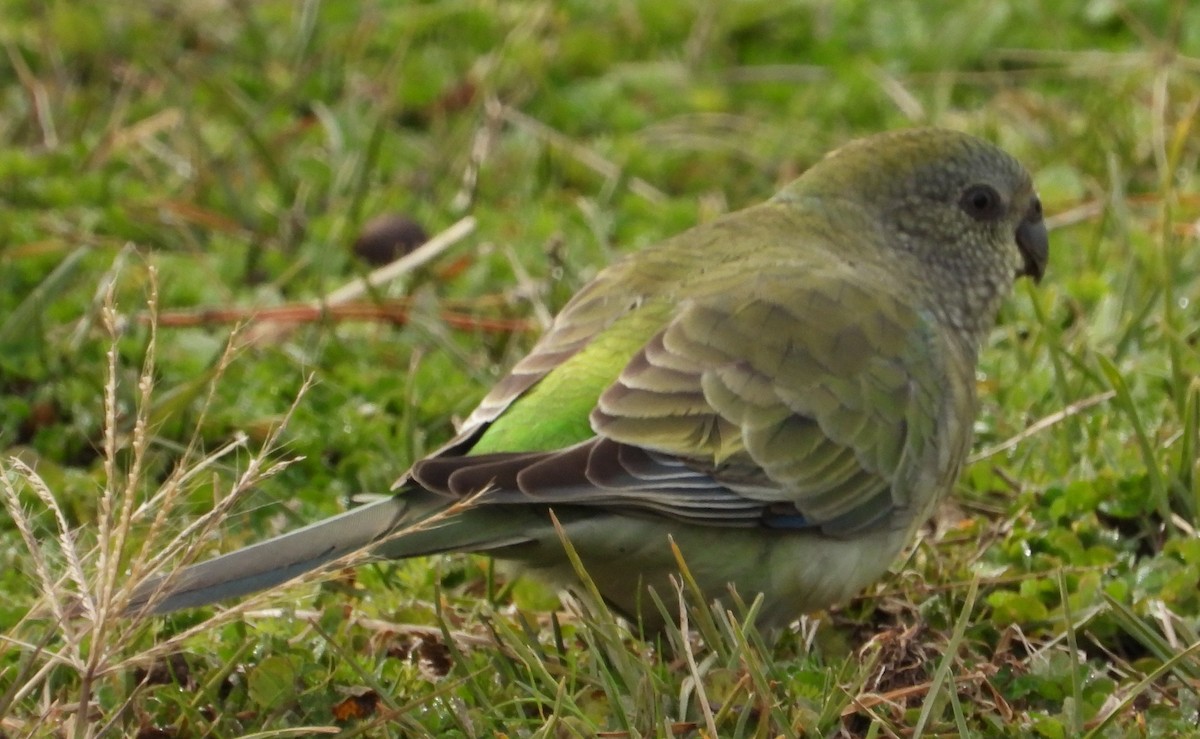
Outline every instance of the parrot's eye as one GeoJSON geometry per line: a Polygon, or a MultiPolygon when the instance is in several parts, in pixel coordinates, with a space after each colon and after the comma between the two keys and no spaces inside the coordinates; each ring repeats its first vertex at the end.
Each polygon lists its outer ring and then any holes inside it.
{"type": "Polygon", "coordinates": [[[960,207],[969,215],[976,220],[981,221],[997,220],[1005,214],[1006,208],[1002,197],[992,186],[984,184],[975,184],[965,189],[960,200],[960,207]]]}

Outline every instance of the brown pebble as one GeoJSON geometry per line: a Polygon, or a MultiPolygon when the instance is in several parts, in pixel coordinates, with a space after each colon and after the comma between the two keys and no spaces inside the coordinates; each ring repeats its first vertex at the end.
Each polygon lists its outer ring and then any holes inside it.
{"type": "Polygon", "coordinates": [[[353,252],[373,266],[385,265],[410,252],[428,240],[427,232],[417,223],[407,216],[396,214],[385,214],[373,218],[364,225],[353,245],[353,252]]]}

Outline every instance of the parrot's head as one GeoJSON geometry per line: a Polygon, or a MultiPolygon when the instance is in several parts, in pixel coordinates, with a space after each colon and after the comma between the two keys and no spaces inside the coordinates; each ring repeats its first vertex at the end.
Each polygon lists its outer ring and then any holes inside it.
{"type": "Polygon", "coordinates": [[[1048,239],[1041,208],[1030,174],[1015,158],[988,142],[966,134],[944,129],[918,128],[885,133],[855,141],[831,153],[780,194],[780,199],[846,200],[873,225],[880,227],[878,242],[889,252],[900,252],[902,264],[906,264],[955,311],[954,322],[972,328],[989,327],[1001,302],[1019,276],[1041,280],[1048,260],[1048,239]]]}

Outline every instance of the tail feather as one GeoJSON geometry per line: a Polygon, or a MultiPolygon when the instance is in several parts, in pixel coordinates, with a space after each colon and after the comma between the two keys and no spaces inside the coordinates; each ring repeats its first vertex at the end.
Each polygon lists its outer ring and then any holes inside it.
{"type": "Polygon", "coordinates": [[[468,505],[452,511],[446,497],[417,488],[413,488],[280,536],[147,581],[136,588],[126,609],[126,613],[162,614],[245,595],[275,587],[354,552],[369,548],[375,557],[395,559],[458,551],[488,551],[524,544],[535,539],[538,526],[549,527],[542,516],[510,510],[497,511],[495,507],[468,505]]]}
{"type": "Polygon", "coordinates": [[[392,496],[280,536],[183,569],[179,572],[147,581],[135,591],[127,608],[130,613],[142,612],[158,614],[209,604],[224,599],[245,595],[279,585],[368,545],[384,536],[399,524],[409,505],[405,496],[392,496]]]}

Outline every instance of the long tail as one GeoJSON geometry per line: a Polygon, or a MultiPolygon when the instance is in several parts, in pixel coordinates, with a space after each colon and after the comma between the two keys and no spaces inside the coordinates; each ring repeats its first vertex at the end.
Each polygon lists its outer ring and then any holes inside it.
{"type": "Polygon", "coordinates": [[[453,551],[483,551],[528,542],[522,516],[497,515],[486,507],[469,507],[449,513],[446,498],[420,489],[411,489],[277,537],[183,569],[177,572],[148,580],[137,588],[126,609],[126,614],[160,614],[209,604],[275,587],[351,553],[370,547],[375,556],[397,559],[453,551]],[[444,520],[430,520],[442,513],[447,514],[444,520]]]}
{"type": "Polygon", "coordinates": [[[157,614],[204,605],[274,587],[375,542],[397,526],[410,505],[402,496],[392,496],[280,536],[186,568],[176,573],[152,579],[142,584],[133,595],[127,609],[129,613],[143,612],[157,614]]]}

